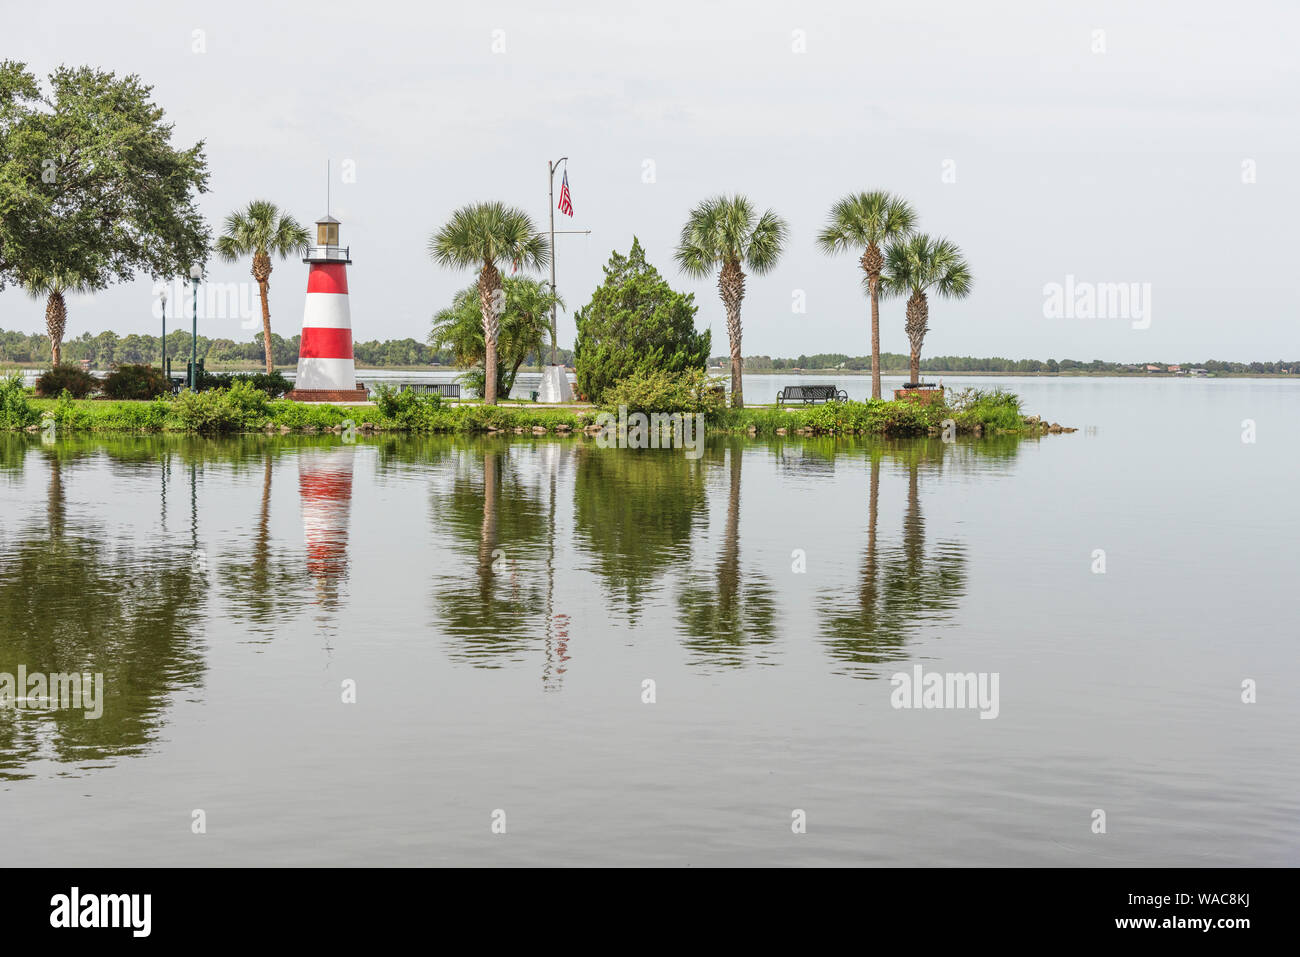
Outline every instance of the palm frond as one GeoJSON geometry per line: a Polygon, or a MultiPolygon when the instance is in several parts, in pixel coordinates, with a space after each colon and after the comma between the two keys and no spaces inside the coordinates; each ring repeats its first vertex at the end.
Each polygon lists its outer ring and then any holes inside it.
{"type": "Polygon", "coordinates": [[[446,224],[429,238],[428,251],[432,259],[440,265],[452,268],[478,268],[489,262],[497,266],[516,263],[528,270],[542,270],[550,261],[550,250],[548,238],[536,229],[530,217],[525,211],[496,201],[468,205],[455,210],[446,224]]]}
{"type": "Polygon", "coordinates": [[[785,221],[769,208],[760,218],[750,233],[746,258],[746,262],[756,274],[763,274],[774,268],[784,249],[788,234],[788,227],[785,221]]]}
{"type": "MultiPolygon", "coordinates": [[[[539,354],[550,341],[550,311],[552,302],[562,307],[564,300],[550,292],[549,285],[527,277],[504,277],[505,308],[501,316],[498,337],[499,354],[503,362],[513,364],[517,359],[521,361],[529,354],[539,354]]],[[[450,349],[459,365],[470,367],[483,364],[485,357],[484,334],[478,289],[475,284],[457,292],[451,304],[434,315],[428,343],[436,349],[450,349]]]]}
{"type": "Polygon", "coordinates": [[[940,298],[958,299],[967,297],[973,286],[973,276],[960,248],[950,240],[944,238],[934,239],[925,234],[914,234],[904,239],[890,243],[885,252],[885,264],[881,279],[881,293],[889,298],[933,291],[940,298]]]}
{"type": "Polygon", "coordinates": [[[97,287],[84,276],[78,273],[61,269],[36,269],[28,272],[24,277],[23,288],[33,300],[43,300],[56,293],[71,295],[79,295],[94,291],[97,287]]]}
{"type": "Polygon", "coordinates": [[[758,274],[764,273],[774,267],[784,249],[789,227],[772,209],[757,217],[752,203],[747,197],[738,194],[709,197],[690,211],[681,232],[675,258],[680,269],[691,277],[702,278],[711,274],[714,269],[726,262],[746,263],[758,274]]]}
{"type": "Polygon", "coordinates": [[[274,203],[266,200],[253,200],[245,209],[233,212],[226,216],[222,235],[217,238],[215,249],[218,256],[227,263],[249,256],[265,255],[284,258],[300,251],[310,243],[310,234],[294,217],[281,211],[274,203]]]}
{"type": "Polygon", "coordinates": [[[917,217],[905,199],[883,191],[853,193],[844,197],[831,208],[827,224],[818,235],[818,244],[824,252],[830,255],[865,248],[873,244],[877,246],[904,238],[914,231],[917,217]]]}

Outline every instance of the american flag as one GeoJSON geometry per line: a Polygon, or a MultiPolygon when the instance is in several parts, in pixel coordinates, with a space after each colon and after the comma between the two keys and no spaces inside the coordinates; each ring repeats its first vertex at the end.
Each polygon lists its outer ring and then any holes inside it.
{"type": "Polygon", "coordinates": [[[567,169],[563,176],[562,185],[559,202],[557,208],[564,214],[572,217],[574,213],[572,202],[567,179],[567,169]]]}

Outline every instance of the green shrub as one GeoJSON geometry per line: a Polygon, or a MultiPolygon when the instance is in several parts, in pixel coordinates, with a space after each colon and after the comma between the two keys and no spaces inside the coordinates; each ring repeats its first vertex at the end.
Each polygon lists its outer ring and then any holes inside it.
{"type": "Polygon", "coordinates": [[[325,404],[310,404],[282,399],[269,401],[268,406],[269,421],[276,426],[302,430],[325,430],[341,424],[348,419],[359,420],[361,413],[343,407],[325,404]]]}
{"type": "Polygon", "coordinates": [[[181,430],[207,434],[238,432],[262,427],[267,421],[270,411],[269,400],[266,394],[241,381],[233,383],[230,388],[196,392],[184,391],[172,405],[171,419],[181,430]]]}
{"type": "Polygon", "coordinates": [[[990,391],[967,389],[952,396],[949,405],[954,419],[961,430],[970,430],[977,424],[988,430],[1019,431],[1024,425],[1020,399],[1016,394],[997,389],[990,391]]]}
{"type": "Polygon", "coordinates": [[[615,411],[624,406],[631,412],[701,414],[716,418],[723,411],[726,393],[718,390],[722,380],[710,378],[703,369],[693,368],[675,373],[664,370],[639,371],[605,389],[600,407],[608,411],[615,411]]]}
{"type": "MultiPolygon", "coordinates": [[[[195,390],[201,392],[227,388],[231,385],[232,377],[231,373],[215,373],[205,369],[199,371],[195,385],[195,390]]],[[[186,388],[189,388],[189,382],[188,377],[185,381],[186,388]]]]}
{"type": "Polygon", "coordinates": [[[269,409],[269,398],[266,392],[258,388],[246,379],[237,379],[225,393],[226,401],[240,413],[247,424],[260,424],[267,416],[269,409]]]}
{"type": "Polygon", "coordinates": [[[274,370],[270,373],[263,372],[244,374],[237,374],[232,377],[232,383],[240,381],[246,382],[254,388],[272,398],[279,398],[292,390],[293,386],[279,370],[274,370]]]}
{"type": "Polygon", "coordinates": [[[54,419],[61,433],[86,432],[155,432],[163,430],[173,423],[169,420],[174,403],[162,397],[147,402],[131,401],[76,401],[68,396],[54,401],[37,400],[37,412],[41,417],[54,419]]]}
{"type": "Polygon", "coordinates": [[[44,397],[56,397],[66,390],[75,398],[83,398],[100,388],[101,381],[77,365],[59,365],[42,374],[36,381],[35,386],[36,395],[44,397]]]}
{"type": "Polygon", "coordinates": [[[32,407],[21,376],[15,374],[0,380],[0,428],[12,430],[22,429],[36,423],[39,416],[37,410],[32,407]]]}
{"type": "Polygon", "coordinates": [[[170,382],[160,369],[147,364],[121,365],[103,379],[102,388],[104,395],[112,399],[129,400],[147,400],[166,394],[170,391],[170,382]]]}
{"type": "Polygon", "coordinates": [[[409,390],[386,385],[379,385],[375,391],[376,406],[381,416],[407,428],[418,428],[428,423],[432,415],[442,408],[442,397],[436,394],[426,395],[417,394],[409,390]]]}
{"type": "Polygon", "coordinates": [[[461,405],[446,409],[442,414],[431,419],[425,427],[431,431],[455,431],[469,433],[485,432],[491,429],[506,430],[517,428],[528,430],[540,426],[550,431],[556,431],[558,426],[566,425],[572,430],[580,429],[583,423],[571,410],[529,406],[505,406],[461,405]]]}
{"type": "Polygon", "coordinates": [[[779,427],[791,432],[806,428],[816,434],[865,434],[887,436],[908,436],[925,435],[932,429],[940,428],[942,421],[948,414],[946,407],[938,404],[926,406],[913,401],[865,400],[797,407],[790,409],[754,409],[728,410],[721,418],[722,428],[728,431],[746,431],[752,427],[757,434],[770,435],[779,427]]]}
{"type": "Polygon", "coordinates": [[[635,238],[627,256],[614,252],[604,269],[605,279],[588,304],[575,314],[577,330],[574,361],[578,392],[595,402],[609,403],[605,392],[616,383],[635,374],[652,371],[681,372],[706,366],[711,346],[711,332],[696,332],[694,321],[697,310],[692,295],[674,291],[655,268],[646,262],[640,242],[635,238]]]}
{"type": "Polygon", "coordinates": [[[239,426],[239,417],[226,401],[224,390],[213,390],[198,392],[186,390],[180,394],[173,406],[171,418],[179,429],[199,433],[214,433],[236,431],[239,426]]]}
{"type": "Polygon", "coordinates": [[[278,398],[292,390],[293,386],[280,371],[251,373],[217,373],[204,370],[199,373],[197,385],[198,391],[207,391],[217,389],[228,389],[237,383],[246,383],[272,398],[278,398]]]}

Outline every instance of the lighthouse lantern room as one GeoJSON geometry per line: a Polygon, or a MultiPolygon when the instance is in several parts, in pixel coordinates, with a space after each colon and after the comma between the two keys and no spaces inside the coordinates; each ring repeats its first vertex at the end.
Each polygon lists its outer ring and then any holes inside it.
{"type": "Polygon", "coordinates": [[[336,402],[363,402],[369,399],[364,384],[356,382],[346,268],[351,263],[349,247],[339,247],[340,222],[328,214],[317,221],[316,244],[307,247],[304,262],[310,265],[295,387],[288,397],[301,401],[336,402]]]}
{"type": "Polygon", "coordinates": [[[317,228],[317,249],[323,251],[329,247],[339,247],[339,221],[328,214],[316,222],[317,228]]]}

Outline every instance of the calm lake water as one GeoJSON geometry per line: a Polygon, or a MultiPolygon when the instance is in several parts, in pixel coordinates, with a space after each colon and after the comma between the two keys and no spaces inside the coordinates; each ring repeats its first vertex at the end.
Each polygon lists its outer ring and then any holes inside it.
{"type": "MultiPolygon", "coordinates": [[[[1294,865],[1300,862],[1299,550],[1300,384],[1281,380],[945,379],[945,385],[1013,388],[1030,409],[1081,431],[1023,441],[711,440],[697,461],[678,451],[598,449],[592,440],[298,437],[199,439],[0,436],[0,673],[103,672],[107,690],[101,719],[73,711],[0,710],[0,814],[7,860],[39,865],[462,864],[1294,865]],[[924,671],[999,674],[999,713],[892,708],[890,675],[924,671]],[[191,833],[194,810],[206,812],[206,834],[191,833]],[[1245,680],[1257,682],[1257,703],[1241,702],[1245,680]],[[1106,811],[1106,834],[1092,833],[1095,809],[1106,811]],[[806,833],[792,833],[794,811],[806,813],[806,833]]],[[[745,382],[751,402],[797,379],[754,376],[745,382]]],[[[840,383],[861,396],[868,379],[840,383]]]]}

